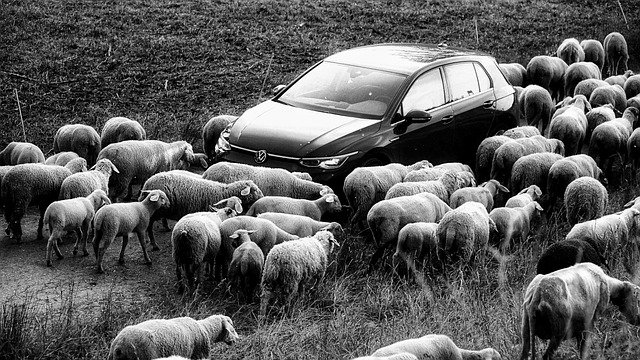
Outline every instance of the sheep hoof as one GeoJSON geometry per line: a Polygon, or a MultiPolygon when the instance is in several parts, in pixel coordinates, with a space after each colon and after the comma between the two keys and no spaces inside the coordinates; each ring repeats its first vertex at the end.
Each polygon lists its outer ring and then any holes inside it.
{"type": "Polygon", "coordinates": [[[152,261],[150,260],[146,261],[145,260],[145,265],[150,265],[148,266],[152,265],[152,261]]]}
{"type": "Polygon", "coordinates": [[[104,270],[102,266],[98,266],[97,271],[98,274],[104,274],[105,271],[104,270]]]}
{"type": "Polygon", "coordinates": [[[125,263],[125,260],[121,258],[121,259],[118,260],[118,262],[121,266],[122,265],[125,263]]]}
{"type": "Polygon", "coordinates": [[[61,254],[60,254],[58,255],[57,256],[57,257],[59,260],[64,258],[65,257],[61,254]]]}
{"type": "Polygon", "coordinates": [[[83,257],[89,256],[89,252],[85,250],[83,253],[83,257]]]}
{"type": "Polygon", "coordinates": [[[74,257],[77,256],[78,250],[76,249],[73,250],[73,255],[74,257]]]}
{"type": "Polygon", "coordinates": [[[52,265],[52,264],[51,260],[48,260],[46,261],[47,267],[51,267],[52,265]]]}
{"type": "Polygon", "coordinates": [[[155,245],[157,246],[152,246],[152,250],[154,251],[158,251],[160,250],[159,246],[155,245]]]}

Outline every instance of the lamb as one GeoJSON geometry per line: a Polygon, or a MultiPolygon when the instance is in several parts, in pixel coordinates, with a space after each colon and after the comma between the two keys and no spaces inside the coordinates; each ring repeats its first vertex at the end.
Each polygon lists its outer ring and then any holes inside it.
{"type": "Polygon", "coordinates": [[[300,238],[279,228],[275,224],[268,220],[249,216],[238,216],[231,219],[225,220],[220,226],[221,244],[216,261],[216,279],[222,279],[227,277],[228,273],[229,265],[232,260],[234,250],[232,234],[240,229],[255,231],[251,237],[261,250],[265,258],[275,245],[288,241],[300,238]]]}
{"type": "Polygon", "coordinates": [[[640,74],[636,75],[633,75],[628,77],[625,82],[623,88],[625,92],[626,98],[629,99],[639,94],[640,94],[640,74]]]}
{"type": "Polygon", "coordinates": [[[187,172],[173,170],[165,172],[161,172],[152,176],[144,183],[142,190],[163,190],[172,205],[168,208],[159,210],[151,217],[147,231],[149,238],[155,249],[157,247],[153,230],[153,224],[161,218],[177,220],[190,213],[207,211],[212,207],[220,207],[225,199],[235,196],[242,201],[242,206],[234,207],[237,213],[242,213],[244,208],[251,206],[257,200],[263,197],[261,190],[251,180],[237,181],[230,184],[224,184],[204,179],[187,172]]]}
{"type": "Polygon", "coordinates": [[[517,160],[513,165],[511,173],[511,179],[509,183],[509,187],[513,192],[520,191],[532,185],[536,185],[541,189],[547,189],[547,181],[549,170],[554,163],[563,158],[563,156],[559,154],[548,152],[540,152],[542,153],[537,153],[526,155],[517,160]]]}
{"type": "Polygon", "coordinates": [[[327,213],[331,214],[340,212],[342,209],[339,198],[334,194],[326,194],[321,197],[313,201],[304,199],[296,199],[287,197],[275,196],[266,196],[259,199],[252,205],[246,213],[249,216],[256,216],[262,213],[269,212],[274,212],[294,214],[307,216],[315,220],[320,221],[322,216],[327,213]]]}
{"type": "Polygon", "coordinates": [[[527,78],[530,84],[538,85],[547,90],[555,101],[558,101],[564,97],[563,92],[563,80],[564,74],[568,66],[561,58],[542,55],[532,58],[527,65],[527,78]]]}
{"type": "Polygon", "coordinates": [[[623,35],[617,32],[610,32],[605,38],[603,44],[605,51],[605,56],[604,67],[608,76],[624,73],[628,68],[627,64],[629,56],[628,53],[628,49],[626,41],[623,35]]]}
{"type": "Polygon", "coordinates": [[[526,123],[537,128],[538,130],[538,135],[545,134],[553,112],[554,103],[549,92],[541,86],[532,84],[524,88],[519,98],[521,112],[524,116],[526,123]]]}
{"type": "Polygon", "coordinates": [[[597,180],[588,176],[584,176],[573,180],[566,188],[564,195],[564,202],[566,210],[567,221],[572,226],[578,223],[603,217],[608,204],[608,193],[605,187],[597,180]]]}
{"type": "Polygon", "coordinates": [[[438,223],[417,222],[405,225],[399,232],[396,250],[393,256],[393,265],[395,270],[399,273],[406,269],[410,274],[419,275],[426,266],[434,266],[434,261],[437,257],[438,243],[436,232],[438,223]]]}
{"type": "Polygon", "coordinates": [[[381,348],[375,351],[371,356],[376,359],[387,356],[403,353],[410,353],[421,359],[456,360],[470,360],[474,359],[493,360],[501,360],[500,354],[494,348],[486,348],[478,351],[461,349],[446,335],[435,334],[431,334],[418,338],[403,340],[381,348]]]}
{"type": "Polygon", "coordinates": [[[63,258],[58,246],[58,243],[67,231],[74,231],[77,237],[73,252],[74,256],[77,255],[79,243],[83,240],[83,253],[85,257],[89,254],[86,248],[87,240],[89,233],[89,229],[95,213],[102,205],[111,203],[106,194],[103,190],[97,189],[85,197],[79,197],[71,199],[55,201],[47,207],[44,215],[43,224],[48,227],[50,234],[47,244],[47,251],[46,260],[47,266],[51,266],[52,252],[54,249],[59,260],[63,258]]]}
{"type": "Polygon", "coordinates": [[[505,207],[515,208],[516,207],[523,207],[528,204],[532,202],[536,201],[541,198],[542,193],[541,188],[537,185],[534,184],[521,190],[517,195],[513,196],[506,201],[505,207]]]}
{"type": "Polygon", "coordinates": [[[552,118],[549,131],[549,137],[561,140],[564,145],[565,155],[570,156],[580,153],[584,140],[586,136],[587,124],[586,112],[591,111],[591,106],[584,96],[578,95],[573,98],[568,98],[563,102],[564,106],[557,110],[552,118]]]}
{"type": "Polygon", "coordinates": [[[497,135],[495,136],[487,137],[480,143],[476,152],[475,168],[476,180],[482,182],[490,180],[490,173],[494,154],[499,147],[505,143],[513,140],[512,138],[502,135],[497,135]]]}
{"type": "Polygon", "coordinates": [[[343,184],[343,191],[349,205],[354,212],[348,223],[354,228],[365,229],[364,223],[366,223],[366,216],[368,212],[374,204],[384,199],[387,192],[394,184],[402,182],[404,178],[410,171],[426,167],[432,167],[430,162],[424,160],[408,166],[397,163],[388,164],[383,166],[360,167],[356,168],[347,175],[343,184]]]}
{"type": "Polygon", "coordinates": [[[138,121],[132,120],[125,117],[113,117],[106,121],[102,129],[100,138],[101,140],[101,148],[104,148],[112,143],[128,140],[146,140],[146,131],[138,121]]]}
{"type": "Polygon", "coordinates": [[[53,155],[45,159],[44,164],[49,165],[55,165],[64,166],[70,161],[74,159],[79,158],[78,154],[72,151],[64,151],[66,152],[61,152],[53,155]]]}
{"type": "Polygon", "coordinates": [[[578,83],[586,79],[594,79],[601,80],[602,78],[601,72],[597,65],[591,62],[580,61],[582,62],[576,62],[569,65],[565,73],[564,84],[564,92],[565,96],[574,96],[574,90],[578,83]]]}
{"type": "Polygon", "coordinates": [[[113,164],[109,159],[101,159],[95,163],[95,164],[90,171],[82,172],[71,175],[64,180],[61,186],[59,196],[60,199],[70,199],[78,197],[83,197],[87,196],[97,189],[100,189],[106,193],[108,193],[109,187],[109,179],[112,173],[112,172],[119,173],[118,169],[113,164]]]}
{"type": "Polygon", "coordinates": [[[230,282],[244,298],[247,301],[252,301],[259,288],[263,269],[265,256],[256,243],[251,241],[250,235],[256,231],[250,230],[238,229],[230,236],[235,242],[234,246],[235,248],[229,268],[229,276],[230,282]]]}
{"type": "Polygon", "coordinates": [[[453,192],[450,198],[449,205],[454,209],[466,202],[471,201],[481,202],[486,208],[489,213],[492,210],[494,205],[494,199],[499,192],[508,193],[509,189],[499,183],[497,180],[492,179],[476,187],[469,187],[461,188],[453,192]]]}
{"type": "Polygon", "coordinates": [[[624,112],[627,103],[626,96],[624,92],[623,88],[618,85],[608,85],[606,86],[600,86],[594,89],[591,94],[589,98],[590,103],[592,108],[598,107],[603,105],[610,104],[620,113],[624,112]]]}
{"type": "Polygon", "coordinates": [[[448,204],[451,195],[460,188],[460,182],[455,173],[448,171],[437,180],[410,182],[404,182],[393,185],[386,194],[385,198],[386,200],[402,196],[409,196],[424,192],[428,192],[434,194],[443,201],[448,204]]]}
{"type": "Polygon", "coordinates": [[[578,263],[584,263],[589,262],[599,266],[603,265],[608,266],[608,260],[598,250],[598,245],[594,243],[590,238],[583,239],[567,239],[556,242],[544,250],[537,263],[536,274],[548,274],[557,270],[570,267],[578,263]]]}
{"type": "Polygon", "coordinates": [[[152,214],[159,208],[165,208],[169,207],[170,203],[165,193],[160,190],[153,190],[151,191],[142,193],[146,196],[143,201],[130,203],[117,203],[104,206],[96,212],[94,219],[94,234],[93,245],[94,251],[97,261],[97,269],[98,273],[104,273],[103,262],[104,255],[107,249],[116,236],[122,236],[122,247],[120,252],[119,261],[120,265],[124,263],[124,252],[128,242],[129,234],[135,231],[141,246],[144,259],[146,264],[152,264],[146,249],[144,231],[147,227],[152,214]]]}
{"type": "Polygon", "coordinates": [[[601,71],[603,70],[605,58],[605,53],[604,48],[601,42],[597,40],[593,39],[586,39],[580,42],[580,44],[583,49],[585,56],[583,61],[589,61],[595,63],[601,71]]]}
{"type": "Polygon", "coordinates": [[[587,122],[587,130],[585,135],[585,139],[587,143],[589,143],[594,129],[599,125],[607,121],[615,119],[616,115],[614,107],[610,104],[605,104],[605,105],[594,108],[586,114],[587,122]]]}
{"type": "Polygon", "coordinates": [[[331,222],[317,221],[306,216],[282,213],[271,212],[267,212],[258,215],[258,218],[265,219],[271,221],[279,228],[290,234],[292,234],[302,238],[311,236],[317,232],[323,230],[329,231],[338,239],[343,238],[345,234],[341,225],[336,222],[331,222]]]}
{"type": "Polygon", "coordinates": [[[216,342],[223,342],[231,346],[240,339],[229,317],[222,315],[213,315],[199,321],[189,317],[183,317],[168,319],[156,319],[148,320],[138,324],[127,326],[120,331],[111,343],[108,358],[110,360],[123,360],[128,359],[149,360],[176,355],[182,356],[193,359],[209,358],[211,350],[216,342]]]}
{"type": "Polygon", "coordinates": [[[191,145],[185,141],[177,141],[170,143],[154,140],[128,140],[110,144],[99,153],[98,160],[105,158],[110,160],[120,172],[111,176],[109,182],[109,194],[113,201],[121,199],[128,188],[134,184],[142,184],[153,175],[160,172],[177,169],[185,169],[190,165],[198,163],[206,169],[207,165],[202,155],[194,153],[191,145]]]}
{"type": "Polygon", "coordinates": [[[591,95],[596,88],[610,86],[606,81],[592,78],[588,78],[590,79],[585,79],[577,83],[574,90],[573,94],[574,96],[578,95],[582,95],[589,99],[590,99],[591,95]]]}
{"type": "Polygon", "coordinates": [[[261,283],[262,291],[260,305],[260,314],[263,318],[266,314],[268,305],[276,295],[286,298],[285,307],[291,314],[293,300],[297,293],[313,287],[322,280],[328,265],[328,258],[335,247],[339,245],[331,233],[327,231],[321,231],[310,237],[282,243],[274,246],[265,259],[261,283]]]}
{"type": "Polygon", "coordinates": [[[202,175],[204,179],[226,183],[242,180],[252,180],[261,190],[265,196],[283,196],[301,199],[314,200],[322,195],[334,192],[328,186],[311,181],[301,179],[295,176],[290,172],[284,169],[253,166],[239,163],[219,162],[210,166],[202,175]]]}
{"type": "Polygon", "coordinates": [[[549,200],[547,206],[548,210],[553,211],[557,201],[563,199],[566,188],[572,181],[580,177],[587,176],[597,179],[603,180],[603,172],[598,166],[593,158],[585,154],[578,154],[561,159],[555,162],[549,170],[547,179],[546,194],[549,200]]]}
{"type": "Polygon", "coordinates": [[[527,76],[526,68],[522,65],[518,63],[502,63],[498,65],[500,69],[509,82],[514,86],[525,86],[526,82],[526,74],[527,76]]]}
{"type": "Polygon", "coordinates": [[[216,157],[215,148],[221,133],[229,124],[235,121],[239,117],[231,115],[219,115],[211,118],[203,127],[202,132],[203,146],[205,154],[208,156],[209,160],[213,162],[216,157]]]}
{"type": "Polygon", "coordinates": [[[221,235],[219,227],[223,221],[236,216],[235,210],[228,208],[224,208],[211,212],[197,212],[186,215],[179,220],[174,227],[171,238],[172,246],[172,255],[175,263],[179,294],[183,292],[185,287],[181,277],[185,276],[189,289],[195,291],[199,286],[202,273],[202,266],[205,265],[205,274],[213,275],[214,265],[221,246],[221,235]]]}
{"type": "Polygon", "coordinates": [[[53,147],[54,153],[65,151],[72,151],[76,153],[81,157],[87,160],[88,166],[93,166],[101,149],[100,136],[94,128],[88,125],[80,124],[68,124],[59,128],[54,136],[53,147]]]}
{"type": "Polygon", "coordinates": [[[15,165],[29,163],[45,163],[44,153],[34,144],[26,142],[10,142],[0,153],[0,166],[5,165],[15,165]]]}
{"type": "Polygon", "coordinates": [[[52,202],[57,200],[61,185],[64,179],[72,174],[68,167],[74,164],[69,164],[65,167],[54,165],[46,165],[38,163],[30,163],[13,166],[2,179],[1,196],[4,204],[4,214],[8,229],[13,235],[14,239],[19,243],[22,237],[21,220],[30,204],[38,204],[40,213],[37,234],[37,239],[42,239],[43,220],[46,209],[52,202]]]}
{"type": "Polygon", "coordinates": [[[437,230],[439,256],[440,260],[461,258],[466,264],[470,262],[472,257],[480,250],[484,249],[488,245],[490,234],[497,230],[494,221],[490,218],[485,206],[479,202],[471,201],[463,204],[459,207],[448,212],[444,215],[439,223],[437,230]]]}
{"type": "Polygon", "coordinates": [[[512,239],[519,238],[523,244],[528,237],[532,220],[544,210],[535,200],[522,207],[516,207],[512,208],[506,207],[502,207],[494,209],[490,212],[489,217],[495,224],[497,232],[497,244],[504,254],[512,243],[512,239]]]}
{"type": "Polygon", "coordinates": [[[535,337],[551,340],[543,358],[550,359],[562,340],[576,338],[580,352],[580,359],[588,359],[591,334],[594,330],[594,322],[610,303],[615,304],[631,324],[640,324],[637,303],[639,299],[640,288],[632,283],[609,277],[599,266],[589,263],[580,263],[568,268],[562,269],[546,275],[537,275],[528,286],[525,293],[522,311],[522,325],[521,330],[523,345],[520,360],[527,360],[530,348],[532,359],[536,359],[535,337]]]}
{"type": "Polygon", "coordinates": [[[370,261],[370,271],[384,253],[385,249],[389,247],[396,247],[398,235],[401,229],[407,224],[417,222],[439,222],[446,213],[452,209],[449,206],[435,195],[430,193],[422,193],[414,195],[399,197],[382,201],[376,204],[372,207],[367,215],[367,220],[377,249],[370,261]]]}
{"type": "MultiPolygon", "coordinates": [[[[613,75],[606,78],[605,81],[606,82],[611,85],[616,85],[616,84],[624,88],[627,80],[630,76],[634,75],[633,71],[629,70],[627,70],[624,74],[618,75],[613,75]]],[[[625,93],[626,93],[626,89],[625,89],[625,93]]]]}
{"type": "Polygon", "coordinates": [[[584,62],[585,57],[585,53],[579,42],[574,38],[569,38],[564,40],[559,46],[556,52],[556,56],[564,61],[567,65],[571,66],[575,63],[584,62]]]}

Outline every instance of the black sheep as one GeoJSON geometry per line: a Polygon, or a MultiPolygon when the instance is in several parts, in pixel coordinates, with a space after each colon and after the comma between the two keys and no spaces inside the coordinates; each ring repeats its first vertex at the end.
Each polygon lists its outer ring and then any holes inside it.
{"type": "Polygon", "coordinates": [[[603,251],[599,251],[597,245],[593,243],[591,239],[571,239],[559,241],[553,244],[544,251],[537,263],[537,274],[547,274],[560,269],[569,267],[577,263],[586,262],[590,262],[600,266],[608,267],[606,258],[602,256],[603,251]]]}

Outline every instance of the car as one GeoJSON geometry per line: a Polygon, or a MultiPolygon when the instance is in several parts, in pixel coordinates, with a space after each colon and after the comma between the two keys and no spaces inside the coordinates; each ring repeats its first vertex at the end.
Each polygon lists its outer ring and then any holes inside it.
{"type": "Polygon", "coordinates": [[[381,165],[393,162],[408,164],[426,159],[435,164],[445,162],[463,162],[473,167],[477,147],[484,138],[518,125],[516,93],[491,56],[479,52],[443,45],[391,43],[357,47],[336,53],[316,63],[289,84],[274,88],[274,97],[247,110],[222,132],[216,146],[217,158],[228,161],[307,172],[317,181],[341,190],[343,178],[356,167],[381,165]]]}

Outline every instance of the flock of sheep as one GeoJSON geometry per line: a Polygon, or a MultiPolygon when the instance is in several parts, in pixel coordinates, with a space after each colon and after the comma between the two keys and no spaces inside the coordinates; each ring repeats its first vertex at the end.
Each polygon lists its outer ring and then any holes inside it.
{"type": "MultiPolygon", "coordinates": [[[[217,280],[227,279],[240,298],[249,302],[260,296],[260,316],[265,317],[274,301],[290,313],[295,296],[321,283],[333,252],[347,236],[342,226],[348,223],[351,234],[366,230],[377,247],[368,265],[373,269],[389,249],[396,251],[391,258],[394,270],[420,281],[426,272],[443,271],[447,266],[472,265],[488,254],[506,254],[515,240],[526,241],[532,223],[542,212],[563,214],[573,227],[564,240],[552,244],[539,259],[536,276],[525,292],[522,314],[522,360],[535,355],[535,337],[551,340],[544,359],[550,358],[562,340],[577,337],[582,359],[588,356],[589,336],[597,317],[609,303],[616,305],[630,323],[640,325],[640,286],[610,277],[599,267],[614,263],[622,253],[626,269],[633,274],[638,270],[640,230],[640,199],[630,199],[622,211],[607,215],[608,187],[616,187],[627,177],[625,169],[631,166],[634,184],[640,162],[640,130],[635,130],[640,108],[640,76],[626,70],[628,55],[623,36],[613,32],[603,41],[567,39],[559,46],[557,56],[535,56],[526,67],[518,64],[501,64],[505,74],[516,87],[522,118],[528,124],[485,139],[477,149],[475,170],[462,163],[431,164],[427,159],[411,165],[394,164],[356,168],[346,177],[342,190],[349,204],[345,207],[331,188],[313,181],[308,174],[223,162],[209,163],[218,134],[233,117],[213,117],[203,128],[205,154],[195,153],[189,142],[148,140],[140,123],[121,117],[109,119],[100,134],[91,126],[79,124],[61,126],[54,137],[54,155],[48,158],[32,143],[11,142],[0,154],[0,194],[9,236],[19,243],[22,237],[21,221],[29,205],[38,205],[40,212],[37,237],[42,238],[45,225],[49,230],[45,263],[51,267],[53,251],[59,260],[64,258],[57,244],[67,232],[76,232],[75,256],[81,244],[84,256],[90,232],[98,272],[104,272],[105,252],[116,237],[123,237],[118,263],[124,263],[129,234],[136,233],[146,263],[152,263],[146,249],[147,240],[157,250],[153,226],[158,219],[168,228],[167,219],[175,220],[171,239],[179,291],[196,291],[204,272],[217,280]],[[323,221],[326,214],[341,214],[350,209],[352,215],[342,223],[323,221]],[[193,165],[207,169],[200,175],[186,170],[193,165]],[[137,202],[132,186],[141,185],[137,202]],[[610,76],[601,81],[603,69],[610,76]]],[[[109,359],[152,359],[171,355],[205,359],[213,343],[222,341],[231,344],[239,339],[230,317],[215,315],[202,320],[183,318],[149,321],[125,327],[111,343],[109,359]]],[[[460,349],[446,335],[430,335],[389,345],[362,359],[500,359],[500,355],[492,348],[476,351],[460,349]]]]}

